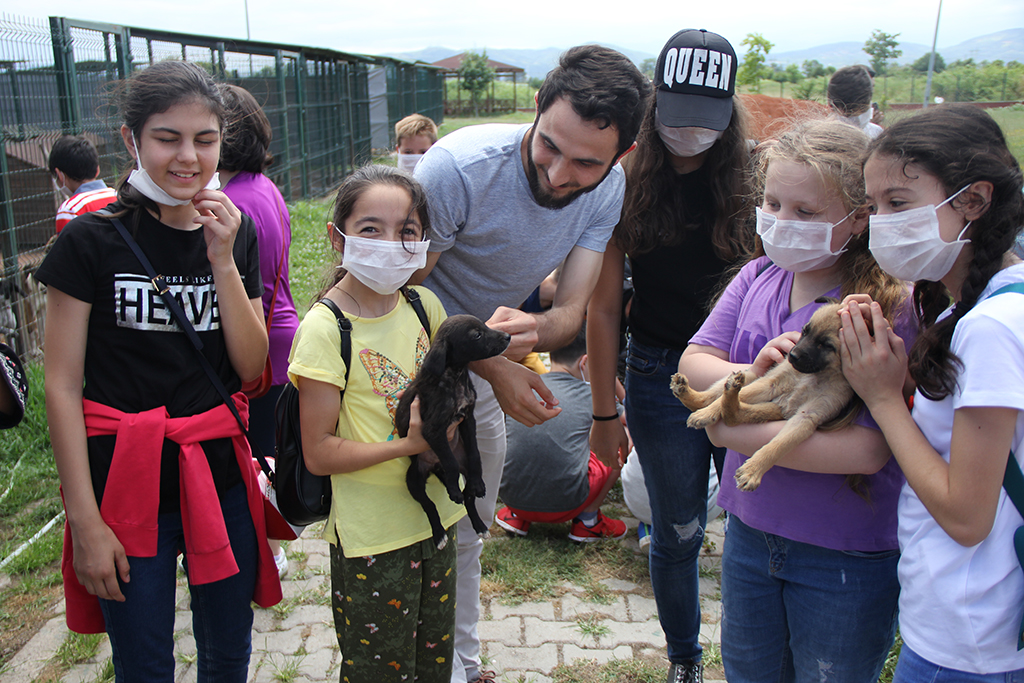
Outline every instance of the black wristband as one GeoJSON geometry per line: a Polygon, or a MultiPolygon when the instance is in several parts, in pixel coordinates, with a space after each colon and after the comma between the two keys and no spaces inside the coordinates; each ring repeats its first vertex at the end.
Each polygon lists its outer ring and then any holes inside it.
{"type": "Polygon", "coordinates": [[[619,415],[617,413],[609,416],[602,416],[592,415],[592,419],[595,421],[610,421],[618,419],[619,415]]]}

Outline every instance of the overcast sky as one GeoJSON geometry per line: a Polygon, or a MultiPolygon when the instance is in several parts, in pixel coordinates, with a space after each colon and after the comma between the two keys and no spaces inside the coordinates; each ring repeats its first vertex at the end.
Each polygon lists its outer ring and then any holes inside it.
{"type": "MultiPolygon", "coordinates": [[[[412,51],[431,46],[480,49],[565,47],[593,41],[656,54],[674,32],[683,28],[705,28],[726,36],[741,55],[746,51],[739,44],[748,32],[758,32],[775,44],[775,53],[843,41],[865,42],[873,29],[900,34],[900,40],[931,45],[939,0],[855,0],[824,2],[817,0],[691,0],[685,2],[661,0],[645,3],[576,0],[503,2],[485,0],[247,0],[251,39],[325,47],[350,52],[378,54],[412,51]],[[635,8],[644,12],[631,15],[622,10],[598,11],[599,7],[635,8]]],[[[199,34],[246,38],[246,0],[44,0],[38,5],[20,0],[0,0],[0,11],[10,17],[42,19],[49,15],[199,34]]],[[[944,0],[938,43],[940,48],[1008,28],[1024,28],[1024,1],[1014,0],[944,0]]]]}

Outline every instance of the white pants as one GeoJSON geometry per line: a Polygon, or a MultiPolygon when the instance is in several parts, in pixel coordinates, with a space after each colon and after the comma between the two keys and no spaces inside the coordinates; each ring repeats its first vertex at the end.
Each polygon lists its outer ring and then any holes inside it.
{"type": "MultiPolygon", "coordinates": [[[[457,592],[455,642],[452,683],[467,683],[479,677],[480,659],[480,644],[477,627],[480,616],[480,593],[482,541],[473,529],[468,517],[463,517],[458,524],[457,592]]],[[[475,502],[482,521],[488,526],[492,525],[506,451],[505,417],[489,384],[478,376],[471,373],[473,384],[477,392],[477,400],[474,413],[477,427],[477,436],[486,491],[485,496],[475,502]]]]}

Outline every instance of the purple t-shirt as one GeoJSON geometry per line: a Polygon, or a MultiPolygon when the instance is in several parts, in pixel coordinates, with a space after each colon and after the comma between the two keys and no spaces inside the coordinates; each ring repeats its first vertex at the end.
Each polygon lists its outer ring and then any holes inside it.
{"type": "Polygon", "coordinates": [[[273,296],[279,265],[281,281],[278,290],[269,340],[269,353],[273,370],[273,386],[287,383],[288,356],[298,324],[298,318],[290,290],[288,275],[289,267],[287,256],[291,240],[290,217],[282,196],[272,181],[262,174],[240,172],[229,181],[223,190],[239,209],[253,219],[257,231],[261,273],[264,286],[263,300],[264,318],[268,315],[273,296]],[[282,254],[286,260],[281,264],[282,254]]]}
{"type": "MultiPolygon", "coordinates": [[[[905,478],[893,457],[878,473],[866,477],[870,500],[865,500],[847,485],[844,475],[811,473],[775,466],[766,473],[759,488],[752,492],[741,491],[734,484],[734,473],[747,457],[729,449],[726,456],[719,505],[751,527],[790,539],[832,549],[870,552],[898,549],[896,503],[905,478]]],[[[800,331],[821,304],[811,303],[792,313],[788,308],[794,275],[770,263],[766,256],[745,265],[728,287],[699,331],[689,342],[728,351],[731,363],[750,364],[768,341],[787,331],[800,331]]],[[[894,328],[909,348],[916,336],[916,326],[908,305],[894,328]]],[[[866,408],[854,423],[878,429],[866,408]]],[[[825,295],[839,298],[837,287],[825,295]]]]}

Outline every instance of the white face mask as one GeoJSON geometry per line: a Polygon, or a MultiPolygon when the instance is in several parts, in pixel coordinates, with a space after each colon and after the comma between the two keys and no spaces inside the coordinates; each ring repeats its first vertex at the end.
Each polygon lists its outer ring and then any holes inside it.
{"type": "Polygon", "coordinates": [[[656,129],[662,141],[671,153],[677,156],[687,158],[695,156],[711,148],[724,132],[697,127],[680,127],[676,128],[664,126],[656,116],[656,129]]]}
{"type": "Polygon", "coordinates": [[[401,170],[405,171],[411,174],[414,170],[419,161],[423,158],[424,154],[409,154],[397,153],[397,167],[401,170]]]}
{"type": "Polygon", "coordinates": [[[56,191],[60,193],[63,197],[68,198],[73,197],[71,190],[64,185],[60,185],[56,179],[51,175],[51,180],[56,191]]]}
{"type": "Polygon", "coordinates": [[[416,271],[425,266],[429,241],[395,241],[367,238],[344,234],[339,228],[335,227],[345,240],[341,268],[345,269],[363,284],[382,295],[391,295],[405,284],[416,271]]]}
{"type": "MultiPolygon", "coordinates": [[[[153,180],[141,164],[141,156],[137,142],[133,133],[132,138],[136,152],[137,168],[132,171],[127,181],[131,185],[145,196],[158,204],[170,206],[182,206],[191,203],[191,199],[179,200],[170,195],[153,180]]],[[[215,172],[209,182],[204,189],[216,190],[220,188],[219,173],[215,172]]]]}
{"type": "Polygon", "coordinates": [[[836,253],[831,251],[832,236],[834,228],[852,216],[855,210],[836,223],[817,221],[781,220],[757,207],[756,212],[756,231],[761,238],[766,253],[773,263],[790,272],[806,272],[834,265],[844,250],[853,234],[836,253]]]}
{"type": "Polygon", "coordinates": [[[968,188],[969,184],[936,206],[929,205],[887,215],[874,215],[869,218],[869,249],[880,267],[894,277],[909,281],[925,280],[938,281],[948,273],[968,240],[961,239],[971,222],[967,223],[954,242],[946,242],[941,237],[937,209],[950,201],[968,188]]]}
{"type": "Polygon", "coordinates": [[[839,117],[845,122],[861,130],[863,130],[871,120],[873,113],[873,108],[869,107],[866,111],[861,114],[854,116],[845,116],[839,117]]]}

